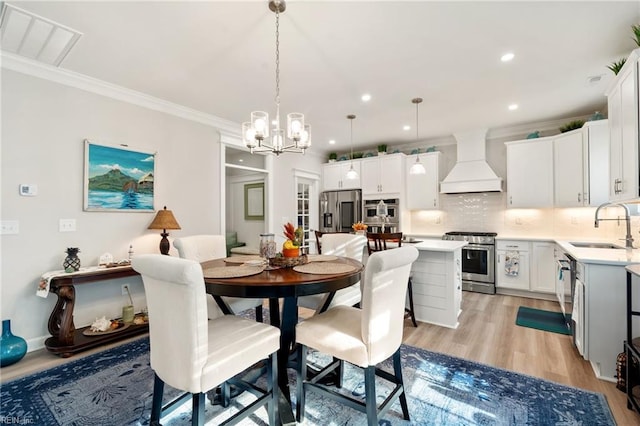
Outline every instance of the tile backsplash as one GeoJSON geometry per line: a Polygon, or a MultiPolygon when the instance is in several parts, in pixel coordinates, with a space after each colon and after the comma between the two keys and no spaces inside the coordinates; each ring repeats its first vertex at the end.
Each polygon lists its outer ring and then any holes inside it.
{"type": "MultiPolygon", "coordinates": [[[[537,209],[506,209],[506,193],[441,194],[441,210],[411,212],[408,218],[408,226],[403,226],[404,233],[423,234],[442,234],[448,231],[497,232],[499,236],[555,238],[592,238],[612,240],[624,239],[626,232],[625,220],[610,220],[600,222],[599,228],[594,228],[595,207],[537,209]]],[[[601,210],[601,218],[611,219],[624,218],[624,210],[618,206],[601,210]]],[[[632,234],[636,241],[635,246],[640,245],[640,216],[632,216],[632,234]]]]}

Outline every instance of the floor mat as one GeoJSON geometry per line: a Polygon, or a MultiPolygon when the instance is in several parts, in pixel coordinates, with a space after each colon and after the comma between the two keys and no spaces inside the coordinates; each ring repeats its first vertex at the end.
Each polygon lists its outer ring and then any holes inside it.
{"type": "Polygon", "coordinates": [[[564,320],[564,315],[560,312],[555,312],[537,309],[524,306],[520,306],[516,318],[516,325],[524,327],[532,328],[561,334],[570,335],[571,333],[567,327],[564,320]]]}

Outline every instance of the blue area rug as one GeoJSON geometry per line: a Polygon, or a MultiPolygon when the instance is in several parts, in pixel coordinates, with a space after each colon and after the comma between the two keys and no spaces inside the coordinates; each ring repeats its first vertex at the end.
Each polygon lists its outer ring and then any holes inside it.
{"type": "MultiPolygon", "coordinates": [[[[403,370],[412,422],[402,420],[398,403],[387,413],[381,425],[616,425],[603,394],[568,387],[528,376],[421,349],[402,345],[403,370]]],[[[146,337],[116,348],[73,361],[61,366],[3,384],[0,391],[0,419],[4,423],[38,425],[119,426],[148,424],[153,386],[153,373],[149,366],[149,343],[146,337]]],[[[314,394],[308,394],[306,425],[362,425],[365,421],[365,415],[314,394]]],[[[347,365],[343,391],[362,397],[363,387],[361,370],[347,365]]],[[[165,426],[190,425],[190,401],[162,421],[165,426]]],[[[207,403],[206,415],[207,425],[216,425],[229,415],[222,408],[207,403]]],[[[260,409],[257,415],[246,419],[242,424],[265,424],[266,412],[260,409]]],[[[238,404],[253,400],[253,396],[246,393],[233,400],[232,410],[237,410],[238,404]]],[[[321,364],[326,360],[316,354],[314,362],[321,364]]],[[[290,370],[290,380],[295,384],[295,374],[290,370]]],[[[381,384],[379,393],[384,395],[386,387],[381,384]]]]}

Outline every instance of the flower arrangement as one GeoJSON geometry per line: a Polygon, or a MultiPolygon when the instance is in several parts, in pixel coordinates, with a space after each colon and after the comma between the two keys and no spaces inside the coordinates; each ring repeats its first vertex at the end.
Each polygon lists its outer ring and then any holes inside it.
{"type": "Polygon", "coordinates": [[[284,225],[284,231],[283,235],[287,238],[283,245],[283,250],[282,252],[285,257],[297,257],[299,254],[299,247],[303,244],[304,232],[302,227],[295,228],[292,223],[289,222],[284,225]]]}
{"type": "Polygon", "coordinates": [[[365,224],[360,221],[358,222],[357,222],[352,225],[352,229],[355,231],[366,231],[368,227],[369,226],[365,224]]]}

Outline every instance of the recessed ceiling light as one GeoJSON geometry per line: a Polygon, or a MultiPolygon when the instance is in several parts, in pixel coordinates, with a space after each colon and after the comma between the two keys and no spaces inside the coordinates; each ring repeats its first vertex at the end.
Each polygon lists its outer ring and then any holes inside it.
{"type": "Polygon", "coordinates": [[[512,104],[508,106],[508,109],[511,111],[517,110],[518,108],[518,104],[512,104]]]}
{"type": "Polygon", "coordinates": [[[244,161],[241,157],[238,161],[238,162],[242,163],[244,161]]]}
{"type": "Polygon", "coordinates": [[[362,95],[361,99],[363,102],[367,102],[371,100],[371,95],[369,94],[366,94],[362,95]]]}
{"type": "Polygon", "coordinates": [[[404,125],[403,128],[404,131],[407,131],[411,129],[411,126],[407,125],[404,125]]]}
{"type": "Polygon", "coordinates": [[[332,145],[333,145],[337,142],[334,140],[329,140],[329,144],[332,145]]]}
{"type": "Polygon", "coordinates": [[[506,53],[501,56],[501,61],[504,62],[509,62],[509,61],[513,60],[514,56],[515,56],[513,53],[509,52],[510,53],[506,53]]]}

